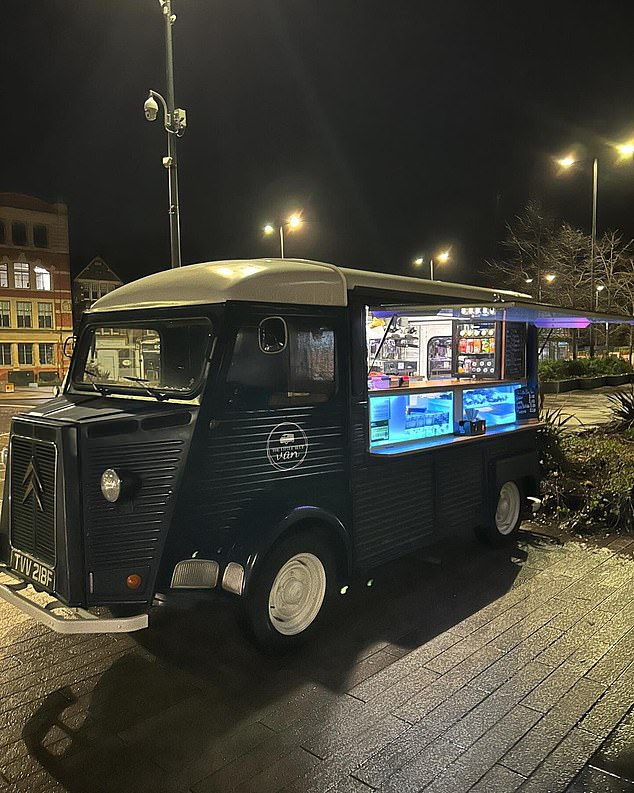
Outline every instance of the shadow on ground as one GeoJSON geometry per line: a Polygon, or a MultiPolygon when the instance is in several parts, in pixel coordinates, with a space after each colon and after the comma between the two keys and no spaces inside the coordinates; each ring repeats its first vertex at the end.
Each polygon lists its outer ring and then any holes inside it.
{"type": "Polygon", "coordinates": [[[149,630],[134,635],[135,645],[105,671],[89,694],[78,699],[73,692],[73,680],[51,692],[25,724],[21,735],[31,757],[68,791],[78,793],[120,790],[178,792],[215,773],[213,784],[200,790],[228,790],[230,779],[217,772],[242,753],[307,717],[332,723],[334,709],[354,699],[343,695],[363,680],[486,606],[511,588],[527,556],[525,546],[540,539],[528,535],[512,549],[489,549],[473,541],[453,541],[427,549],[374,571],[371,588],[365,578],[353,581],[347,594],[339,597],[329,618],[314,641],[295,656],[280,658],[266,657],[252,647],[239,628],[229,601],[222,600],[187,611],[164,611],[156,615],[149,630]]]}

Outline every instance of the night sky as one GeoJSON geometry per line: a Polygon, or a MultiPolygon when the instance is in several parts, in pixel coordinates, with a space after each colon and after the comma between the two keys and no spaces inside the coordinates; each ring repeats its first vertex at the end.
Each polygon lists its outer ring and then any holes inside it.
{"type": "MultiPolygon", "coordinates": [[[[454,260],[437,277],[477,283],[483,257],[494,255],[505,224],[531,195],[572,223],[589,228],[591,193],[590,167],[558,178],[550,157],[565,154],[575,144],[600,157],[599,231],[618,226],[634,237],[634,164],[616,168],[607,145],[634,136],[634,3],[582,4],[400,0],[174,0],[176,104],[187,109],[189,126],[179,145],[183,263],[277,254],[276,240],[261,236],[264,223],[299,207],[309,224],[288,240],[287,254],[362,268],[408,273],[412,257],[453,245],[454,260]]],[[[3,36],[0,57],[2,107],[0,190],[31,194],[69,204],[72,266],[75,273],[100,254],[125,280],[169,267],[165,135],[160,123],[147,123],[142,112],[148,88],[165,89],[163,22],[158,0],[0,0],[3,36]]]]}

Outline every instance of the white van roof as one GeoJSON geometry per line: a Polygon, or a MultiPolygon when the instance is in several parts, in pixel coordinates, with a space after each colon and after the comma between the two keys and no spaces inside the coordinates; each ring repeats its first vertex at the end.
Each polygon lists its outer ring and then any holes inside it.
{"type": "Polygon", "coordinates": [[[347,306],[348,292],[356,288],[376,289],[385,292],[410,293],[414,295],[439,295],[453,300],[484,301],[501,301],[530,297],[519,293],[424,279],[343,268],[331,264],[297,259],[244,259],[202,263],[156,273],[124,285],[97,300],[90,309],[90,313],[139,308],[156,308],[223,303],[227,301],[246,301],[331,306],[347,306]]]}

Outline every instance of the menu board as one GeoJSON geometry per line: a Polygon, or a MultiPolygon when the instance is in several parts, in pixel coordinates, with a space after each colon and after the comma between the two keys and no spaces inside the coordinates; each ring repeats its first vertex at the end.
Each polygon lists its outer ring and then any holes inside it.
{"type": "Polygon", "coordinates": [[[535,388],[525,387],[521,387],[516,389],[514,393],[516,418],[517,421],[538,418],[539,414],[537,395],[535,388]]]}
{"type": "Polygon", "coordinates": [[[514,380],[526,377],[526,352],[527,328],[525,323],[513,322],[507,322],[505,328],[504,363],[504,378],[514,380]]]}

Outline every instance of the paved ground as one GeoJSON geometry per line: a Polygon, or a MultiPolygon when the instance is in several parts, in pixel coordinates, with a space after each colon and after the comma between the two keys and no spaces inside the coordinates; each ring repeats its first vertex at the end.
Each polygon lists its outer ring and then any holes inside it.
{"type": "Polygon", "coordinates": [[[617,392],[631,392],[632,386],[627,385],[618,387],[607,387],[591,390],[578,390],[560,394],[545,394],[545,408],[549,410],[561,410],[563,416],[572,416],[568,426],[572,429],[582,429],[586,427],[592,427],[609,421],[611,417],[608,395],[617,392]]]}
{"type": "Polygon", "coordinates": [[[244,640],[227,601],[198,607],[190,612],[158,612],[149,630],[123,637],[60,638],[0,603],[0,791],[38,791],[162,793],[252,791],[367,793],[371,791],[450,793],[625,791],[626,767],[622,747],[633,746],[631,712],[634,687],[634,542],[606,537],[602,544],[559,543],[525,532],[516,548],[492,551],[469,539],[444,545],[387,566],[376,573],[374,587],[358,581],[337,602],[330,620],[312,646],[296,656],[283,659],[264,658],[244,640]]]}

